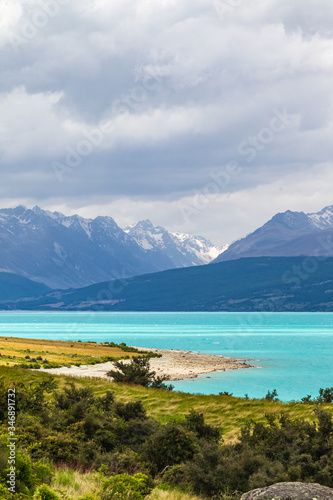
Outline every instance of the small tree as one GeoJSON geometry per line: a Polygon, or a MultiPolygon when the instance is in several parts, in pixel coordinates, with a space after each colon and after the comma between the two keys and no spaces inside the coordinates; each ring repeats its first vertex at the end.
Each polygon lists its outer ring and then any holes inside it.
{"type": "Polygon", "coordinates": [[[317,399],[319,403],[332,403],[333,401],[333,386],[332,388],[320,389],[319,391],[319,395],[318,399],[317,399]]]}
{"type": "Polygon", "coordinates": [[[265,397],[266,400],[271,401],[278,401],[278,397],[277,390],[275,389],[271,392],[272,391],[268,391],[267,395],[265,397]]]}
{"type": "Polygon", "coordinates": [[[149,358],[134,357],[129,364],[122,361],[116,361],[114,364],[116,370],[110,370],[107,374],[107,376],[112,377],[115,382],[122,383],[126,383],[140,385],[146,387],[162,388],[163,389],[172,390],[172,385],[166,385],[164,382],[170,378],[166,376],[156,376],[156,372],[150,369],[150,362],[149,358]]]}

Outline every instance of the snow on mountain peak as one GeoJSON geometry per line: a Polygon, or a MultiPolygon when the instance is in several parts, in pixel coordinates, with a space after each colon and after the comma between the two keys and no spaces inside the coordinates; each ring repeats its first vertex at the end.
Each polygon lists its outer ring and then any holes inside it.
{"type": "MultiPolygon", "coordinates": [[[[148,219],[142,220],[122,230],[111,217],[100,216],[90,220],[79,215],[65,215],[60,212],[44,210],[37,206],[30,209],[23,206],[10,209],[0,209],[0,235],[10,236],[14,246],[16,241],[29,241],[35,246],[31,262],[23,266],[21,256],[17,258],[16,272],[30,272],[49,285],[58,287],[83,285],[112,277],[113,267],[118,272],[130,263],[133,268],[127,273],[132,275],[148,272],[154,272],[167,269],[207,264],[227,248],[215,246],[206,238],[178,232],[172,233],[161,226],[156,226],[148,219]],[[59,266],[68,266],[68,272],[65,277],[59,274],[59,266]],[[49,260],[47,267],[39,265],[46,254],[49,260]],[[50,246],[50,237],[54,244],[50,246]]],[[[22,245],[22,256],[26,250],[22,245]]]]}
{"type": "Polygon", "coordinates": [[[159,226],[154,226],[151,221],[147,219],[127,227],[125,231],[130,237],[134,239],[139,246],[148,252],[163,252],[168,256],[175,267],[184,267],[194,265],[202,265],[210,262],[227,248],[223,247],[214,246],[210,241],[203,237],[199,236],[193,236],[178,232],[172,233],[168,231],[163,227],[159,226]]]}
{"type": "Polygon", "coordinates": [[[324,208],[320,211],[316,213],[310,214],[308,214],[308,217],[312,224],[319,229],[327,229],[331,227],[333,227],[333,205],[331,205],[324,208]]]}

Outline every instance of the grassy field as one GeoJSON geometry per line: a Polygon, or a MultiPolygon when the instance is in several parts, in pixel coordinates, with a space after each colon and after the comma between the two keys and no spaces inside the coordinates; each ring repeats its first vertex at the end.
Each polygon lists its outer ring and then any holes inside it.
{"type": "Polygon", "coordinates": [[[119,346],[114,347],[104,344],[85,342],[61,341],[26,339],[6,337],[0,337],[0,366],[15,366],[35,364],[43,368],[61,366],[88,364],[96,364],[107,360],[110,358],[119,359],[136,356],[135,352],[124,351],[124,347],[119,346]]]}
{"type": "MultiPolygon", "coordinates": [[[[232,443],[237,441],[241,427],[250,419],[257,421],[265,421],[265,414],[278,414],[282,412],[289,412],[293,418],[304,418],[310,421],[315,419],[314,411],[316,408],[316,404],[270,402],[266,400],[247,400],[230,396],[206,395],[197,395],[153,389],[149,389],[139,386],[116,384],[104,379],[76,377],[57,375],[55,379],[61,388],[67,381],[74,381],[79,386],[90,386],[96,395],[103,395],[108,389],[114,392],[117,400],[124,402],[141,400],[148,414],[164,424],[171,419],[181,420],[192,408],[204,414],[208,423],[222,428],[225,442],[232,443]]],[[[48,378],[49,374],[43,372],[24,370],[17,367],[8,367],[0,366],[0,380],[12,383],[20,381],[29,384],[48,378]]],[[[333,412],[333,405],[321,405],[322,408],[333,412]]]]}

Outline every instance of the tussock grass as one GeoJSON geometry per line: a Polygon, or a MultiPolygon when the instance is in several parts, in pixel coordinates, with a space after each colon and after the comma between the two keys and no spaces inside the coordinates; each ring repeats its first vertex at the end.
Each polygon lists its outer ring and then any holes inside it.
{"type": "Polygon", "coordinates": [[[58,489],[64,492],[71,498],[75,500],[76,499],[88,493],[94,493],[94,491],[100,488],[100,480],[96,474],[97,473],[81,473],[78,471],[68,468],[60,468],[55,471],[55,475],[52,484],[52,489],[58,489]]]}
{"type": "MultiPolygon", "coordinates": [[[[90,387],[98,397],[108,390],[113,391],[117,400],[125,403],[131,401],[141,401],[146,410],[148,415],[163,423],[167,423],[170,419],[182,420],[192,408],[199,412],[204,414],[207,423],[222,428],[224,441],[229,444],[237,441],[240,430],[249,418],[257,422],[265,420],[265,414],[278,414],[282,412],[288,412],[295,419],[306,419],[314,422],[316,404],[270,402],[266,400],[247,400],[230,396],[206,395],[198,395],[176,392],[172,392],[156,389],[149,389],[139,386],[128,385],[112,383],[106,379],[64,376],[56,374],[55,379],[61,388],[67,381],[74,381],[80,387],[90,387]]],[[[47,373],[0,366],[0,379],[11,383],[20,381],[29,384],[47,379],[51,375],[47,373]]],[[[329,411],[333,411],[333,404],[320,406],[329,411]]]]}
{"type": "Polygon", "coordinates": [[[147,500],[201,500],[201,498],[187,493],[183,493],[178,491],[164,491],[160,489],[156,488],[158,489],[154,489],[152,493],[147,497],[147,500]]]}
{"type": "MultiPolygon", "coordinates": [[[[75,500],[88,493],[97,494],[101,487],[102,477],[94,472],[88,473],[84,473],[65,467],[56,470],[51,486],[54,491],[60,490],[71,499],[75,500]]],[[[202,500],[202,498],[191,494],[185,493],[175,490],[171,490],[165,491],[156,487],[147,498],[147,500],[202,500]]]]}

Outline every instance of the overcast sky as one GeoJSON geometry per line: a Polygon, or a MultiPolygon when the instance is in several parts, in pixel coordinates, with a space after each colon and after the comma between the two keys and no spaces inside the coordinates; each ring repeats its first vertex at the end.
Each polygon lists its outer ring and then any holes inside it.
{"type": "Polygon", "coordinates": [[[333,122],[332,103],[333,81],[333,3],[326,0],[168,0],[3,0],[0,5],[0,194],[2,207],[22,204],[89,216],[110,215],[122,227],[143,218],[173,230],[205,235],[218,244],[229,243],[255,229],[276,213],[287,209],[313,212],[333,203],[333,122]]]}

